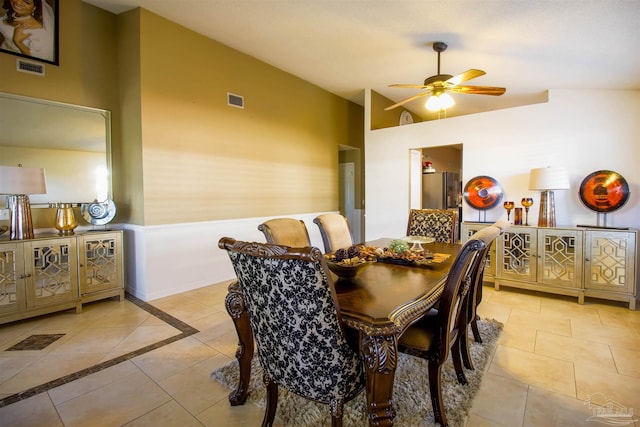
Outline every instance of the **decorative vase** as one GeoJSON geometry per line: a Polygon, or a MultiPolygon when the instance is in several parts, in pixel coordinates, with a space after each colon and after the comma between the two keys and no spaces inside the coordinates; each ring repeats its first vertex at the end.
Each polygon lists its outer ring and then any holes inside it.
{"type": "Polygon", "coordinates": [[[68,203],[58,203],[57,208],[55,227],[59,232],[58,235],[74,235],[74,230],[78,225],[75,218],[73,210],[72,204],[68,203]]]}

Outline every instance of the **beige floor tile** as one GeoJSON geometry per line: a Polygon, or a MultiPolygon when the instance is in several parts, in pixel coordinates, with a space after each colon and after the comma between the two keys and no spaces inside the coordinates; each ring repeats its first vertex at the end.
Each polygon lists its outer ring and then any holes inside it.
{"type": "Polygon", "coordinates": [[[21,337],[30,335],[29,331],[35,328],[35,322],[29,320],[21,322],[16,322],[3,325],[0,325],[0,351],[13,345],[18,342],[22,339],[21,337]]]}
{"type": "Polygon", "coordinates": [[[597,306],[589,303],[581,304],[577,303],[577,298],[576,298],[557,295],[555,296],[543,299],[541,303],[541,314],[542,314],[549,318],[580,319],[587,322],[600,323],[600,318],[597,306]]]}
{"type": "Polygon", "coordinates": [[[572,398],[535,387],[530,387],[528,395],[523,427],[581,427],[589,424],[586,421],[591,414],[588,408],[584,405],[584,401],[572,398]]]}
{"type": "Polygon", "coordinates": [[[173,297],[167,297],[160,300],[151,301],[151,305],[155,306],[182,321],[188,324],[191,324],[198,320],[219,312],[219,310],[208,306],[202,303],[183,296],[181,299],[168,299],[173,297]]]}
{"type": "Polygon", "coordinates": [[[532,293],[528,293],[515,291],[507,287],[501,287],[499,291],[494,293],[491,297],[491,303],[506,306],[536,313],[540,313],[541,302],[542,298],[532,293]]]}
{"type": "Polygon", "coordinates": [[[215,380],[211,379],[210,375],[212,371],[228,363],[229,359],[223,355],[216,355],[189,368],[182,370],[175,374],[167,378],[160,381],[159,384],[168,393],[183,407],[193,415],[197,415],[216,403],[221,400],[226,400],[230,391],[215,380]]]}
{"type": "MultiPolygon", "coordinates": [[[[524,414],[527,395],[528,386],[520,381],[496,375],[487,372],[482,379],[481,388],[474,400],[471,410],[471,414],[480,417],[482,421],[487,420],[495,424],[485,424],[481,423],[478,425],[499,425],[512,426],[521,425],[524,414]]],[[[467,426],[474,425],[467,423],[467,426]]]]}
{"type": "Polygon", "coordinates": [[[228,283],[224,283],[205,287],[185,292],[182,295],[195,301],[197,301],[210,307],[219,306],[220,302],[223,302],[228,292],[228,283]]]}
{"type": "MultiPolygon", "coordinates": [[[[188,337],[139,356],[130,360],[149,376],[156,381],[164,379],[181,371],[219,354],[219,352],[192,337],[188,337]]],[[[224,358],[228,361],[231,360],[228,356],[224,358]]]]}
{"type": "Polygon", "coordinates": [[[169,402],[134,420],[124,425],[123,427],[196,427],[204,425],[190,414],[176,402],[172,400],[169,402]]]}
{"type": "Polygon", "coordinates": [[[159,386],[142,373],[135,373],[121,378],[117,381],[57,405],[58,412],[66,427],[85,426],[99,427],[103,426],[108,427],[119,426],[138,418],[172,400],[159,386]]]}
{"type": "Polygon", "coordinates": [[[0,408],[0,425],[8,427],[63,427],[64,425],[51,401],[46,393],[42,393],[15,403],[11,405],[0,408]]]}
{"type": "Polygon", "coordinates": [[[637,351],[611,346],[611,350],[619,373],[621,374],[640,379],[640,351],[637,351]]]}
{"type": "Polygon", "coordinates": [[[572,332],[570,319],[566,317],[557,317],[541,310],[541,313],[533,313],[529,311],[525,311],[518,309],[513,309],[508,320],[508,324],[518,327],[527,327],[534,328],[538,331],[543,331],[565,336],[571,336],[572,332]]]}
{"type": "Polygon", "coordinates": [[[561,360],[499,345],[489,368],[489,372],[494,374],[513,379],[572,397],[576,397],[576,390],[573,366],[571,362],[561,360]]]}
{"type": "Polygon", "coordinates": [[[535,353],[571,362],[585,363],[589,363],[599,367],[599,368],[613,372],[617,372],[615,363],[610,349],[608,345],[559,335],[542,331],[537,334],[535,353]]]}
{"type": "Polygon", "coordinates": [[[478,415],[473,413],[469,415],[465,427],[511,427],[504,424],[489,420],[478,415]]]}
{"type": "MultiPolygon", "coordinates": [[[[235,427],[256,426],[260,425],[264,416],[264,409],[249,403],[239,406],[231,406],[226,398],[207,408],[196,417],[207,427],[235,427]]],[[[285,425],[277,418],[274,422],[274,427],[282,427],[285,425]]]]}
{"type": "Polygon", "coordinates": [[[200,331],[196,334],[192,336],[204,343],[209,344],[215,341],[220,335],[235,331],[234,323],[228,313],[224,312],[219,312],[192,323],[191,326],[192,326],[200,331]]]}
{"type": "Polygon", "coordinates": [[[92,328],[81,331],[65,341],[50,352],[51,355],[74,354],[109,353],[127,337],[133,332],[135,328],[129,327],[116,327],[110,328],[92,328]]]}
{"type": "Polygon", "coordinates": [[[572,319],[572,334],[574,338],[586,340],[610,345],[631,350],[640,351],[640,332],[633,329],[615,326],[606,326],[599,323],[588,322],[580,319],[572,319]]]}
{"type": "Polygon", "coordinates": [[[149,318],[154,316],[132,304],[126,305],[116,312],[112,312],[97,319],[92,322],[91,327],[136,327],[142,324],[149,318]]]}
{"type": "Polygon", "coordinates": [[[96,364],[105,356],[102,354],[88,354],[86,355],[67,355],[49,356],[29,365],[26,369],[22,369],[20,372],[1,384],[0,385],[0,393],[17,393],[53,380],[78,371],[79,370],[96,364]]]}
{"type": "Polygon", "coordinates": [[[48,391],[49,396],[54,404],[58,405],[90,392],[94,391],[135,374],[141,372],[130,360],[116,365],[89,375],[72,382],[59,386],[48,391]]]}
{"type": "Polygon", "coordinates": [[[0,384],[8,380],[12,377],[18,374],[18,373],[32,364],[37,362],[43,356],[37,355],[26,355],[21,352],[3,352],[0,356],[0,384]]]}
{"type": "Polygon", "coordinates": [[[606,305],[602,304],[598,306],[598,310],[602,324],[606,326],[625,327],[632,328],[636,330],[640,330],[640,310],[633,311],[628,309],[628,304],[623,304],[622,306],[606,305]]]}
{"type": "Polygon", "coordinates": [[[141,326],[136,329],[109,352],[105,360],[108,360],[155,343],[162,341],[166,339],[180,334],[181,332],[177,329],[167,324],[157,325],[141,326]]]}
{"type": "Polygon", "coordinates": [[[502,323],[506,323],[508,319],[511,312],[511,307],[499,304],[495,304],[491,301],[487,301],[483,298],[482,302],[480,304],[477,308],[477,314],[482,318],[494,319],[502,323]]]}
{"type": "Polygon", "coordinates": [[[501,345],[529,352],[533,352],[535,348],[535,343],[537,331],[535,327],[518,325],[516,324],[511,324],[507,321],[499,338],[498,343],[501,345]]]}
{"type": "Polygon", "coordinates": [[[636,378],[607,371],[596,369],[593,365],[581,364],[575,364],[575,369],[577,396],[578,399],[585,400],[590,396],[599,393],[627,408],[640,408],[640,382],[636,378]]]}
{"type": "Polygon", "coordinates": [[[238,343],[238,338],[237,334],[235,330],[230,332],[225,333],[216,338],[211,340],[207,344],[212,347],[216,350],[226,355],[231,358],[235,358],[235,354],[237,349],[238,343]]]}

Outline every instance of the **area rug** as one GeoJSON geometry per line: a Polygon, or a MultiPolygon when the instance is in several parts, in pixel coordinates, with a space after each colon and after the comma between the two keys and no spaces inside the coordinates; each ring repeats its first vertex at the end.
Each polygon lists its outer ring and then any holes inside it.
{"type": "MultiPolygon", "coordinates": [[[[442,372],[442,386],[447,418],[450,426],[463,426],[471,408],[473,398],[479,389],[486,365],[493,355],[503,324],[492,319],[484,319],[477,322],[484,343],[478,344],[470,337],[470,349],[475,370],[464,370],[469,384],[461,385],[457,381],[451,359],[444,365],[442,372]]],[[[428,384],[428,368],[426,360],[400,353],[394,386],[393,398],[396,415],[394,424],[398,426],[435,426],[428,384]]],[[[276,415],[286,426],[297,427],[331,426],[331,419],[328,405],[317,404],[280,388],[276,415]]],[[[344,414],[343,421],[345,426],[366,426],[366,397],[363,391],[359,396],[344,405],[344,414]]],[[[262,370],[256,357],[253,357],[251,379],[247,404],[256,404],[264,409],[265,403],[265,388],[262,381],[262,370]]],[[[234,361],[212,372],[211,378],[221,383],[231,390],[235,388],[239,374],[237,361],[234,361]]]]}

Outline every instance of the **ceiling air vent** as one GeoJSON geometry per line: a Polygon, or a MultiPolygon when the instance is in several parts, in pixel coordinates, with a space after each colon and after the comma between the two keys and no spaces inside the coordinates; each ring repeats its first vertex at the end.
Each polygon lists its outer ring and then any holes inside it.
{"type": "Polygon", "coordinates": [[[227,93],[227,95],[228,105],[231,106],[244,109],[244,97],[239,95],[236,95],[231,93],[227,93]]]}
{"type": "Polygon", "coordinates": [[[27,61],[23,59],[17,59],[17,71],[41,76],[45,76],[45,69],[44,65],[39,63],[27,61]]]}

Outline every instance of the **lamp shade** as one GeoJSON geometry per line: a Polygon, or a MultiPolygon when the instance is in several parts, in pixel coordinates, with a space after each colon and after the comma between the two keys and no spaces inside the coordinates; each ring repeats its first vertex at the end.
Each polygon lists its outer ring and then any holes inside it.
{"type": "Polygon", "coordinates": [[[539,190],[543,191],[550,190],[554,190],[569,189],[570,187],[569,179],[567,171],[561,167],[548,167],[542,168],[531,169],[529,180],[529,190],[539,190]]]}
{"type": "Polygon", "coordinates": [[[43,168],[34,168],[7,166],[0,166],[0,194],[18,195],[47,194],[45,172],[43,168]]]}

